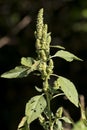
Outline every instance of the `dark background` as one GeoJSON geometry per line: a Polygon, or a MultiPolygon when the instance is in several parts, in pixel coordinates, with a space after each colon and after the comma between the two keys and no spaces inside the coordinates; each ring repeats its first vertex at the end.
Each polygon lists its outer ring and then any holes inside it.
{"type": "MultiPolygon", "coordinates": [[[[67,63],[67,62],[61,59],[55,60],[57,59],[54,59],[55,65],[55,70],[54,68],[55,73],[66,77],[73,81],[76,86],[78,93],[84,95],[85,99],[85,103],[87,104],[87,0],[0,0],[0,74],[4,73],[4,72],[9,70],[20,64],[20,58],[24,56],[27,57],[27,56],[36,57],[34,32],[36,27],[36,20],[37,14],[39,9],[43,7],[45,11],[44,14],[44,20],[49,26],[49,31],[52,32],[52,40],[51,44],[64,46],[67,50],[73,53],[84,60],[85,61],[81,62],[75,61],[71,63],[67,63]]],[[[6,79],[0,78],[0,129],[11,130],[16,130],[19,122],[24,115],[25,107],[26,103],[30,98],[31,97],[37,94],[37,93],[34,88],[35,85],[41,87],[42,81],[35,76],[31,74],[26,78],[20,79],[6,79]]],[[[58,98],[53,104],[54,108],[53,107],[54,112],[56,108],[55,105],[63,105],[71,114],[71,116],[76,122],[79,118],[79,113],[78,109],[73,106],[69,101],[65,100],[60,97],[60,101],[58,98]]],[[[33,128],[41,129],[41,126],[40,128],[37,120],[36,122],[31,125],[31,130],[35,129],[33,128]]],[[[52,51],[51,49],[52,55],[56,50],[52,49],[52,51]]]]}

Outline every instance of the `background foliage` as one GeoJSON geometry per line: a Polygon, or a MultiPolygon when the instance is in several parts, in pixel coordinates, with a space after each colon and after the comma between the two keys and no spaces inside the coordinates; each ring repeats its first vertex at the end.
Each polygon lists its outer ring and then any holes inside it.
{"type": "MultiPolygon", "coordinates": [[[[28,56],[35,57],[35,46],[34,48],[35,41],[34,34],[36,22],[36,18],[38,10],[43,7],[45,10],[45,15],[44,15],[46,23],[48,23],[49,27],[49,31],[53,32],[52,33],[52,43],[50,44],[57,45],[62,45],[68,50],[84,60],[84,62],[79,62],[67,63],[66,61],[59,59],[58,63],[54,58],[55,64],[56,66],[54,72],[64,76],[70,79],[74,82],[77,87],[79,94],[83,94],[85,97],[86,105],[87,103],[87,91],[86,87],[87,85],[86,81],[87,77],[87,63],[86,59],[87,55],[87,6],[87,0],[52,0],[4,0],[0,0],[0,74],[15,67],[15,66],[19,64],[20,66],[20,58],[24,56],[26,57],[28,56]]],[[[31,74],[29,77],[21,79],[0,79],[0,95],[1,105],[0,110],[1,108],[0,115],[1,115],[0,122],[0,128],[2,128],[8,130],[13,130],[17,129],[17,126],[21,118],[24,114],[25,105],[29,98],[37,94],[34,88],[35,85],[41,86],[42,82],[35,76],[31,74]]],[[[61,103],[60,101],[59,105],[63,104],[63,105],[67,111],[70,106],[69,112],[71,112],[71,117],[76,121],[79,119],[80,115],[78,110],[69,102],[65,99],[61,99],[61,103]]],[[[39,126],[37,121],[35,121],[33,126],[32,124],[32,130],[37,126],[37,130],[41,129],[39,126]]],[[[55,103],[56,105],[58,101],[58,100],[53,103],[53,108],[54,112],[56,109],[55,103]]],[[[52,53],[54,54],[54,49],[51,49],[52,53]]]]}

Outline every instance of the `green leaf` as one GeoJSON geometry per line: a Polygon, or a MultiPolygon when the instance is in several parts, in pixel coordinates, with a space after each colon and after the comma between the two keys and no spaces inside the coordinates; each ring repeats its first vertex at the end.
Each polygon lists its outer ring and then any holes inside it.
{"type": "Polygon", "coordinates": [[[63,109],[62,107],[59,107],[56,113],[57,118],[61,118],[62,117],[63,109]]]}
{"type": "Polygon", "coordinates": [[[2,74],[1,77],[6,78],[20,78],[28,76],[28,74],[29,74],[34,71],[37,70],[38,64],[41,62],[39,61],[34,61],[34,64],[31,65],[31,67],[22,66],[18,66],[11,70],[2,74]]]}
{"type": "Polygon", "coordinates": [[[87,130],[87,125],[84,124],[83,120],[81,120],[77,122],[74,126],[72,130],[87,130]]]}
{"type": "Polygon", "coordinates": [[[52,45],[49,47],[61,49],[66,49],[64,47],[57,45],[58,46],[54,45],[56,46],[52,45]]]}
{"type": "Polygon", "coordinates": [[[44,95],[37,95],[39,96],[35,96],[29,100],[29,101],[26,105],[25,114],[27,117],[27,123],[29,124],[40,116],[40,115],[44,110],[45,109],[47,104],[46,105],[46,101],[44,97],[42,96],[44,95]]]}
{"type": "Polygon", "coordinates": [[[59,57],[64,59],[69,62],[73,61],[74,60],[84,61],[73,54],[67,51],[59,50],[61,51],[56,52],[56,54],[51,57],[59,57]]]}
{"type": "Polygon", "coordinates": [[[29,128],[27,122],[26,115],[25,118],[24,116],[18,126],[18,129],[16,130],[29,130],[29,128]]]}
{"type": "Polygon", "coordinates": [[[56,119],[56,121],[54,125],[54,130],[63,130],[62,123],[59,119],[56,119]]]}
{"type": "Polygon", "coordinates": [[[65,117],[59,118],[62,120],[66,122],[67,123],[73,124],[72,123],[72,122],[69,118],[64,116],[65,117]]]}
{"type": "Polygon", "coordinates": [[[28,68],[22,66],[18,66],[13,69],[9,71],[2,74],[1,77],[6,78],[20,78],[25,77],[29,74],[26,72],[28,72],[28,68]]]}
{"type": "Polygon", "coordinates": [[[24,116],[18,126],[19,129],[25,125],[26,119],[26,115],[25,118],[24,116]]]}
{"type": "Polygon", "coordinates": [[[58,85],[58,89],[61,89],[69,100],[76,106],[78,107],[79,102],[78,98],[78,94],[76,89],[73,83],[68,79],[61,76],[59,76],[58,80],[57,78],[58,85]]]}
{"type": "Polygon", "coordinates": [[[25,57],[27,58],[23,57],[21,59],[21,64],[28,67],[31,67],[34,62],[34,59],[30,57],[25,57]]]}
{"type": "Polygon", "coordinates": [[[36,85],[35,88],[38,92],[42,92],[43,90],[42,89],[37,87],[36,85]]]}
{"type": "Polygon", "coordinates": [[[83,105],[79,104],[81,113],[81,119],[86,126],[87,128],[87,121],[86,112],[82,106],[83,105]]]}

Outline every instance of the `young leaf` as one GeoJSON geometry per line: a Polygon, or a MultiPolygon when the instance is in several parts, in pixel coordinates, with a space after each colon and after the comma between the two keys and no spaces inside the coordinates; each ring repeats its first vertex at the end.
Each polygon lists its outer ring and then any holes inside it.
{"type": "Polygon", "coordinates": [[[19,78],[26,77],[28,75],[27,70],[28,72],[28,68],[22,66],[18,66],[13,69],[9,71],[2,74],[1,77],[6,78],[19,78]]]}
{"type": "Polygon", "coordinates": [[[58,89],[61,89],[69,100],[76,106],[78,107],[79,102],[78,98],[78,94],[76,89],[73,83],[68,79],[61,76],[59,76],[59,78],[57,80],[58,85],[58,89]]]}
{"type": "Polygon", "coordinates": [[[59,107],[56,113],[56,115],[59,119],[60,118],[62,117],[63,109],[62,107],[59,107]]]}
{"type": "Polygon", "coordinates": [[[44,110],[46,107],[46,101],[44,97],[42,96],[44,95],[39,95],[37,96],[36,96],[30,99],[28,103],[26,105],[25,114],[27,117],[27,123],[29,124],[40,116],[40,115],[44,110]]]}
{"type": "Polygon", "coordinates": [[[54,130],[63,130],[62,123],[59,119],[57,119],[54,125],[54,130]]]}
{"type": "Polygon", "coordinates": [[[58,46],[54,45],[56,46],[52,45],[49,47],[53,48],[64,49],[62,50],[66,49],[62,46],[56,45],[58,46]]]}
{"type": "Polygon", "coordinates": [[[16,130],[29,130],[26,117],[23,117],[21,121],[18,126],[18,129],[16,130]]]}
{"type": "Polygon", "coordinates": [[[66,122],[67,123],[73,124],[72,123],[72,122],[69,118],[64,116],[65,117],[59,118],[62,120],[66,122]]]}
{"type": "Polygon", "coordinates": [[[23,117],[21,121],[18,126],[18,130],[19,129],[24,126],[26,121],[26,117],[23,117]]]}
{"type": "Polygon", "coordinates": [[[74,60],[84,61],[73,54],[67,51],[61,50],[57,52],[56,51],[55,55],[51,56],[54,57],[59,57],[64,59],[69,62],[73,61],[74,60]]]}
{"type": "Polygon", "coordinates": [[[82,106],[83,105],[79,104],[81,111],[81,119],[86,126],[87,128],[87,121],[86,112],[82,106]]]}
{"type": "Polygon", "coordinates": [[[28,67],[31,67],[34,62],[34,59],[30,57],[25,57],[27,58],[23,57],[21,59],[21,64],[28,67]]]}
{"type": "Polygon", "coordinates": [[[42,89],[37,87],[36,85],[35,88],[38,92],[42,92],[43,90],[42,89]]]}

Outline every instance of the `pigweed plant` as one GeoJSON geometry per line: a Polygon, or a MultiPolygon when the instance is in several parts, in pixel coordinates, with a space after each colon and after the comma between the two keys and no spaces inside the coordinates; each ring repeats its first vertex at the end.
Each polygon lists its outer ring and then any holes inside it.
{"type": "Polygon", "coordinates": [[[25,111],[25,115],[20,123],[18,127],[18,130],[29,130],[31,122],[38,118],[40,123],[42,126],[44,130],[63,130],[63,127],[62,122],[72,123],[72,122],[68,117],[64,116],[63,112],[63,108],[62,106],[57,109],[55,114],[51,110],[51,100],[61,95],[65,95],[69,101],[75,105],[77,107],[81,106],[80,105],[77,91],[73,83],[68,79],[64,77],[57,75],[53,73],[54,64],[53,59],[55,57],[59,57],[64,59],[69,62],[76,60],[82,61],[82,60],[73,54],[67,51],[65,51],[65,48],[61,46],[54,46],[50,45],[51,41],[51,33],[48,33],[48,28],[47,24],[44,24],[43,19],[43,9],[39,9],[41,10],[38,12],[36,28],[35,35],[36,41],[35,45],[37,54],[37,58],[35,59],[31,57],[26,57],[28,58],[22,57],[21,60],[21,66],[18,66],[11,70],[1,75],[1,77],[8,78],[20,78],[28,76],[31,72],[35,71],[40,74],[41,78],[43,82],[42,89],[35,87],[36,89],[40,94],[35,96],[30,99],[26,105],[25,111]],[[50,54],[50,49],[51,47],[58,48],[58,51],[53,55],[50,54]],[[56,78],[52,85],[49,82],[50,79],[51,81],[52,76],[55,76],[56,78]]]}

